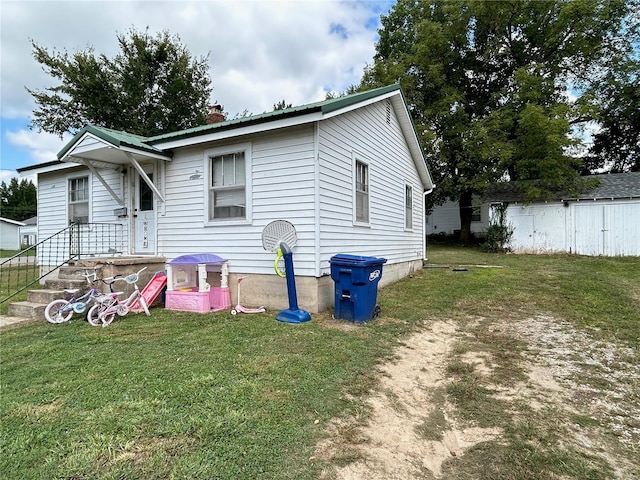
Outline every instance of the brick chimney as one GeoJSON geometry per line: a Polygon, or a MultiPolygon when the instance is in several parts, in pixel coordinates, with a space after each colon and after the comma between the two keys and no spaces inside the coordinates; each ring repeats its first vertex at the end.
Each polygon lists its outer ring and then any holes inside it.
{"type": "Polygon", "coordinates": [[[223,112],[223,108],[220,104],[210,105],[210,109],[206,121],[207,124],[212,124],[222,122],[226,120],[225,115],[221,112],[223,112]]]}

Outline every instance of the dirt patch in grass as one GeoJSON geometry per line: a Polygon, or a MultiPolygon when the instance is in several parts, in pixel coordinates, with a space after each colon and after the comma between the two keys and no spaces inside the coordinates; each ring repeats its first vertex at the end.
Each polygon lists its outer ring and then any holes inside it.
{"type": "Polygon", "coordinates": [[[593,339],[588,332],[578,331],[571,325],[543,315],[518,319],[511,315],[510,319],[496,322],[477,318],[467,322],[436,321],[409,337],[395,353],[395,360],[382,366],[379,387],[365,399],[362,414],[355,418],[335,420],[329,428],[328,438],[317,446],[317,456],[333,465],[320,476],[325,480],[439,479],[494,478],[509,479],[552,478],[575,479],[640,479],[640,361],[633,350],[593,339]]]}

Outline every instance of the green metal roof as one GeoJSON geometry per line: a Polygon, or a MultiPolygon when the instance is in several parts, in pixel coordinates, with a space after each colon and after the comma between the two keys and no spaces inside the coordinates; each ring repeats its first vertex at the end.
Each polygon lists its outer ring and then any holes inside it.
{"type": "Polygon", "coordinates": [[[399,83],[392,85],[336,98],[289,108],[216,123],[164,134],[147,138],[146,142],[151,145],[167,141],[192,137],[215,131],[224,131],[251,125],[318,112],[325,114],[333,112],[356,104],[400,89],[399,83]]]}
{"type": "Polygon", "coordinates": [[[211,132],[223,131],[293,117],[300,116],[316,112],[327,114],[400,89],[398,84],[392,85],[327,100],[226,121],[217,123],[199,126],[183,130],[149,137],[145,137],[94,125],[87,125],[77,133],[63,148],[57,155],[57,159],[62,159],[75,144],[87,133],[95,136],[116,147],[128,146],[136,149],[166,156],[166,152],[152,145],[167,141],[194,137],[211,132]]]}
{"type": "Polygon", "coordinates": [[[140,150],[167,156],[167,153],[148,144],[146,138],[142,136],[98,126],[91,125],[87,125],[76,134],[63,148],[57,155],[57,159],[62,159],[71,148],[86,134],[90,134],[116,147],[131,147],[140,150]]]}

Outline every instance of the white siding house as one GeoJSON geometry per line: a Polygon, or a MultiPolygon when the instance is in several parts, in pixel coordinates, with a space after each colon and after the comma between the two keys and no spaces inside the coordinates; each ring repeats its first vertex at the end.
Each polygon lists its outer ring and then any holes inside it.
{"type": "Polygon", "coordinates": [[[0,248],[8,250],[19,250],[21,245],[20,240],[20,228],[24,227],[25,223],[0,217],[0,248]]]}
{"type": "Polygon", "coordinates": [[[421,267],[425,253],[424,194],[434,187],[400,87],[395,85],[344,97],[147,138],[92,126],[84,127],[58,154],[59,161],[19,170],[38,172],[39,238],[47,238],[74,220],[114,228],[117,233],[108,250],[123,256],[162,256],[168,261],[184,254],[213,253],[228,260],[231,288],[240,274],[253,277],[242,288],[243,303],[279,308],[287,305],[286,284],[273,270],[274,254],[262,249],[261,234],[266,225],[277,218],[290,221],[296,228],[298,240],[293,252],[300,307],[315,313],[333,304],[333,284],[330,277],[330,258],[338,252],[387,258],[381,284],[391,282],[421,267]]]}

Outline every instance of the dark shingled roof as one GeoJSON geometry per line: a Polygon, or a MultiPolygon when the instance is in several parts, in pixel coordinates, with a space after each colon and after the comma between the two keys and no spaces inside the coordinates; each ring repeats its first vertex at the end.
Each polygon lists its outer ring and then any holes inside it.
{"type": "MultiPolygon", "coordinates": [[[[596,187],[575,197],[559,194],[555,197],[557,201],[572,200],[588,200],[609,199],[640,198],[640,172],[626,172],[628,173],[607,174],[587,176],[582,178],[599,178],[600,184],[596,187]]],[[[518,193],[517,182],[510,182],[493,185],[484,197],[486,201],[516,202],[523,200],[522,196],[518,193]]]]}

